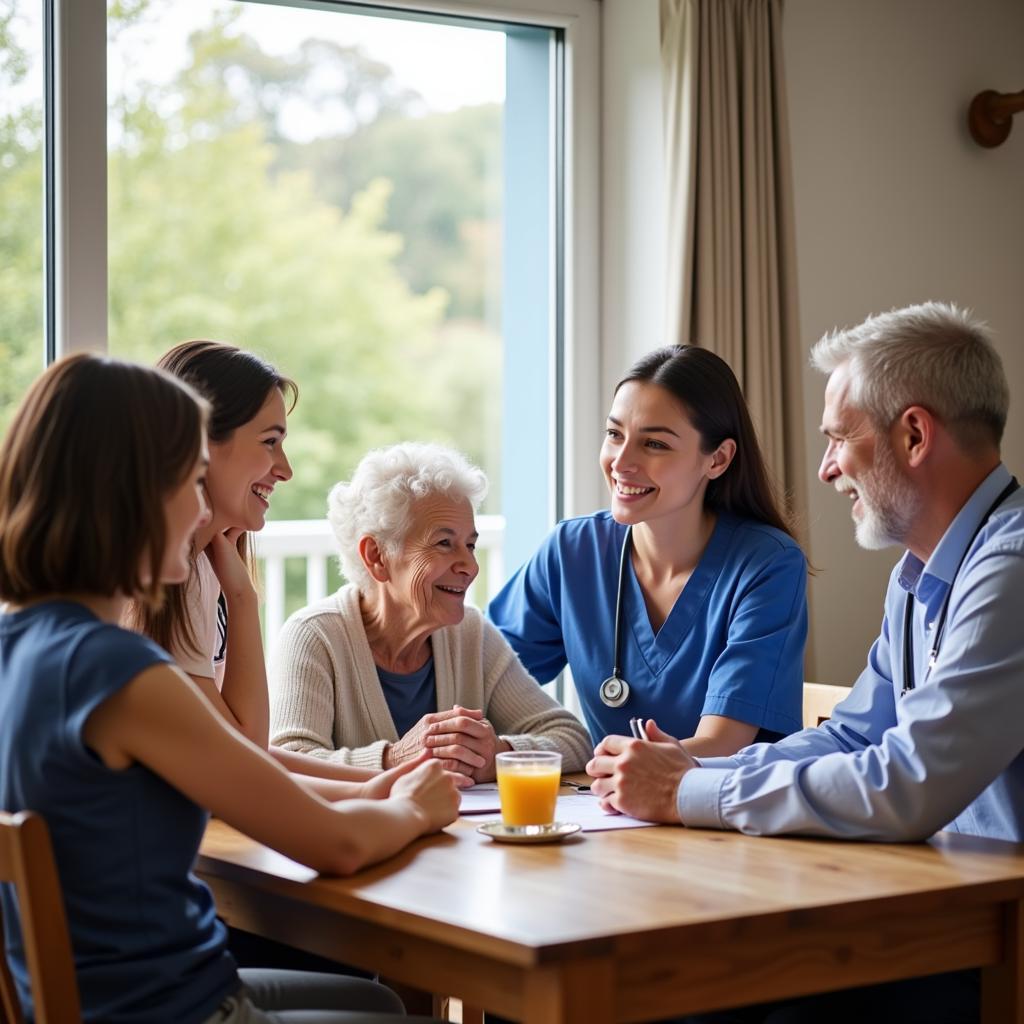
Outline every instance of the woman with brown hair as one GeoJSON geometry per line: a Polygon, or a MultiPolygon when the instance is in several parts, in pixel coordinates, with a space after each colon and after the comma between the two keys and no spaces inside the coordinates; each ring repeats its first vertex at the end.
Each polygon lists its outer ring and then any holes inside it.
{"type": "MultiPolygon", "coordinates": [[[[263,528],[275,488],[291,479],[292,470],[284,449],[288,415],[298,399],[298,385],[256,354],[223,342],[190,340],[173,347],[156,365],[191,386],[209,402],[209,464],[204,485],[210,509],[209,521],[197,530],[186,581],[168,588],[167,601],[156,611],[137,601],[130,608],[127,623],[166,648],[228,722],[264,749],[268,748],[269,698],[250,536],[263,528]]],[[[378,772],[329,763],[299,753],[273,748],[269,752],[289,769],[305,775],[352,781],[372,781],[378,772]]],[[[386,796],[388,777],[371,783],[367,795],[386,796]]]]}
{"type": "Polygon", "coordinates": [[[255,354],[222,343],[200,340],[180,344],[163,356],[157,366],[192,386],[210,405],[208,432],[210,461],[204,486],[211,515],[197,531],[186,581],[167,587],[167,599],[158,611],[136,601],[131,610],[128,623],[166,648],[228,721],[259,746],[268,746],[269,707],[258,608],[259,601],[252,571],[250,534],[262,528],[274,488],[290,479],[292,471],[284,451],[287,413],[297,400],[297,385],[255,354]]]}
{"type": "Polygon", "coordinates": [[[774,739],[800,728],[804,644],[806,635],[806,561],[778,509],[744,398],[729,366],[710,351],[692,346],[674,346],[654,351],[635,364],[615,389],[599,460],[611,498],[611,509],[561,522],[491,603],[488,612],[531,674],[543,684],[569,665],[592,738],[628,733],[628,717],[655,718],[695,755],[727,755],[758,739],[774,739]]]}
{"type": "MultiPolygon", "coordinates": [[[[265,1024],[295,1020],[289,1010],[303,1007],[302,1021],[381,1021],[402,1008],[391,992],[365,981],[282,972],[239,972],[226,946],[226,930],[216,917],[212,894],[191,872],[209,810],[254,838],[317,870],[345,874],[391,855],[415,838],[453,821],[457,806],[456,788],[437,762],[420,765],[394,782],[388,799],[328,802],[300,784],[269,756],[228,725],[168,654],[148,638],[119,627],[129,599],[158,611],[165,586],[179,584],[188,576],[194,532],[210,522],[203,487],[208,462],[204,404],[190,388],[159,371],[82,353],[57,362],[34,384],[17,411],[0,449],[0,711],[0,808],[38,811],[49,826],[66,909],[84,1020],[148,1024],[171,1020],[191,1024],[265,1024]],[[341,1008],[368,1012],[338,1015],[341,1008]]],[[[8,958],[29,1020],[32,1014],[16,904],[6,886],[1,893],[8,958]]]]}

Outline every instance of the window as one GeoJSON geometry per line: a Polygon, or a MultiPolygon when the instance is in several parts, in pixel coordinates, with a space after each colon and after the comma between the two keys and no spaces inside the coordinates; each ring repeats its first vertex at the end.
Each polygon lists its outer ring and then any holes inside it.
{"type": "Polygon", "coordinates": [[[44,229],[44,114],[43,17],[41,0],[0,0],[0,210],[4,211],[0,220],[0,435],[4,432],[20,397],[44,365],[45,234],[44,229]]]}
{"type": "MultiPolygon", "coordinates": [[[[108,5],[108,189],[109,347],[116,354],[149,361],[185,337],[215,337],[255,349],[299,381],[301,397],[290,425],[289,451],[296,477],[274,497],[273,520],[321,520],[327,491],[369,448],[407,439],[440,441],[462,449],[488,473],[492,488],[483,512],[516,524],[507,539],[499,518],[482,520],[489,550],[477,602],[504,578],[500,552],[510,540],[516,564],[529,553],[552,522],[554,488],[552,379],[558,335],[554,329],[556,211],[554,86],[558,69],[557,33],[553,29],[354,13],[343,8],[305,9],[239,0],[116,0],[108,5]]],[[[271,622],[337,581],[290,563],[286,606],[269,594],[271,622]]],[[[313,557],[308,528],[278,525],[267,530],[267,551],[313,557]]],[[[276,560],[270,568],[269,591],[282,570],[276,560]]]]}
{"type": "MultiPolygon", "coordinates": [[[[182,316],[179,332],[167,329],[167,321],[180,314],[190,294],[180,287],[146,320],[129,321],[128,306],[162,287],[150,274],[174,239],[150,235],[135,246],[144,267],[134,268],[138,294],[129,295],[112,281],[108,311],[108,273],[121,265],[113,238],[108,245],[108,200],[130,210],[163,201],[138,191],[118,198],[111,165],[122,156],[133,158],[132,139],[110,123],[143,116],[144,91],[133,82],[166,83],[175,59],[181,69],[189,32],[179,30],[184,17],[206,24],[214,8],[283,8],[292,20],[356,12],[380,18],[487,30],[506,41],[501,198],[501,266],[489,268],[492,279],[501,281],[499,314],[486,320],[491,327],[499,323],[501,360],[500,469],[485,463],[495,480],[494,498],[509,521],[501,532],[509,570],[530,551],[558,513],[592,510],[605,493],[592,453],[604,412],[600,334],[601,284],[599,65],[601,6],[598,0],[473,0],[458,4],[459,13],[476,20],[453,22],[448,0],[401,0],[402,11],[389,10],[382,0],[345,4],[334,0],[220,1],[174,0],[17,0],[18,11],[52,10],[52,109],[47,131],[57,142],[47,150],[47,207],[56,211],[47,223],[55,272],[47,277],[48,342],[57,353],[106,347],[109,321],[115,323],[114,351],[124,354],[148,338],[168,338],[217,328],[212,315],[203,322],[182,316]],[[515,209],[516,195],[532,197],[546,213],[546,252],[528,252],[536,277],[548,282],[545,296],[519,295],[506,278],[523,264],[509,259],[508,228],[534,229],[515,209]],[[528,39],[532,28],[536,45],[548,51],[546,106],[535,115],[515,103],[526,83],[515,75],[528,64],[512,59],[508,38],[528,39]],[[507,171],[524,146],[514,137],[517,130],[543,131],[547,137],[546,162],[535,181],[507,171]],[[153,64],[116,52],[129,31],[149,32],[153,64]],[[512,337],[507,319],[530,305],[541,329],[512,337]],[[152,32],[162,9],[179,25],[157,44],[152,32]],[[544,422],[535,417],[524,394],[544,409],[544,422]],[[117,66],[122,59],[135,68],[135,78],[117,66]]],[[[326,566],[313,564],[306,595],[322,590],[326,566]]],[[[238,252],[234,269],[245,274],[251,254],[238,252]]],[[[245,341],[232,321],[219,333],[245,341]]],[[[13,0],[0,0],[0,13],[11,14],[13,0]]],[[[500,566],[484,575],[499,581],[505,570],[500,566]]],[[[207,312],[204,294],[193,309],[207,312]]],[[[151,117],[170,116],[162,106],[151,117]]],[[[277,514],[296,514],[278,505],[277,514]]],[[[314,436],[308,444],[318,459],[314,436]]],[[[37,278],[41,303],[43,277],[37,278]]]]}

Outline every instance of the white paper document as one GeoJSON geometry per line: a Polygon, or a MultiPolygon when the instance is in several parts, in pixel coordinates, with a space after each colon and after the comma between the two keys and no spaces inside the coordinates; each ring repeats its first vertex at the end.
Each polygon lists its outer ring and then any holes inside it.
{"type": "Polygon", "coordinates": [[[601,809],[598,798],[594,794],[577,794],[558,796],[555,817],[558,822],[575,822],[580,824],[584,832],[647,827],[656,824],[620,814],[607,814],[601,809]]]}
{"type": "Polygon", "coordinates": [[[473,815],[500,812],[500,802],[496,783],[481,783],[460,791],[460,815],[473,815]]]}
{"type": "MultiPolygon", "coordinates": [[[[605,813],[601,808],[597,797],[590,793],[558,796],[555,813],[555,821],[579,823],[584,831],[600,831],[644,827],[654,824],[624,815],[605,813]]],[[[460,815],[500,814],[500,803],[496,783],[482,783],[461,791],[460,806],[460,815]]]]}

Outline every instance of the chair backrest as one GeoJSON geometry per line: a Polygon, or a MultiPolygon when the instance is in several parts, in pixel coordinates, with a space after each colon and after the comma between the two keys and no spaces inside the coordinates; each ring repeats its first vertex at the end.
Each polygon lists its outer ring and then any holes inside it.
{"type": "Polygon", "coordinates": [[[850,687],[836,685],[805,682],[803,689],[803,723],[805,728],[817,726],[831,717],[834,707],[850,693],[850,687]]]}
{"type": "MultiPolygon", "coordinates": [[[[0,811],[0,882],[13,883],[18,904],[21,929],[31,986],[36,1024],[81,1024],[80,1002],[64,906],[47,827],[40,815],[29,812],[9,814],[0,811]]],[[[23,1024],[23,1017],[15,988],[3,951],[0,946],[0,1012],[9,1024],[23,1024]]],[[[0,937],[2,933],[2,917],[0,913],[0,937]]]]}

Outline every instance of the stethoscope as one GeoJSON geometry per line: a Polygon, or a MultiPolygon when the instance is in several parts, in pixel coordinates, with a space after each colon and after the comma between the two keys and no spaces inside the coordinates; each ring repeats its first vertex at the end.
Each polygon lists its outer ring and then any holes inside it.
{"type": "MultiPolygon", "coordinates": [[[[996,499],[979,523],[966,546],[951,580],[942,603],[934,632],[934,637],[922,682],[926,681],[929,673],[936,663],[947,617],[949,600],[954,583],[975,540],[989,519],[999,507],[1019,486],[1018,481],[1014,477],[996,499]]],[[[900,696],[904,696],[915,688],[913,621],[914,595],[908,591],[906,597],[904,617],[903,656],[903,684],[900,696]]]]}
{"type": "Polygon", "coordinates": [[[620,656],[621,652],[621,632],[620,625],[625,575],[625,569],[631,548],[631,525],[626,531],[621,550],[615,606],[614,646],[613,651],[613,674],[602,682],[599,691],[601,701],[607,706],[613,708],[621,707],[630,697],[630,685],[622,676],[620,656]]]}

